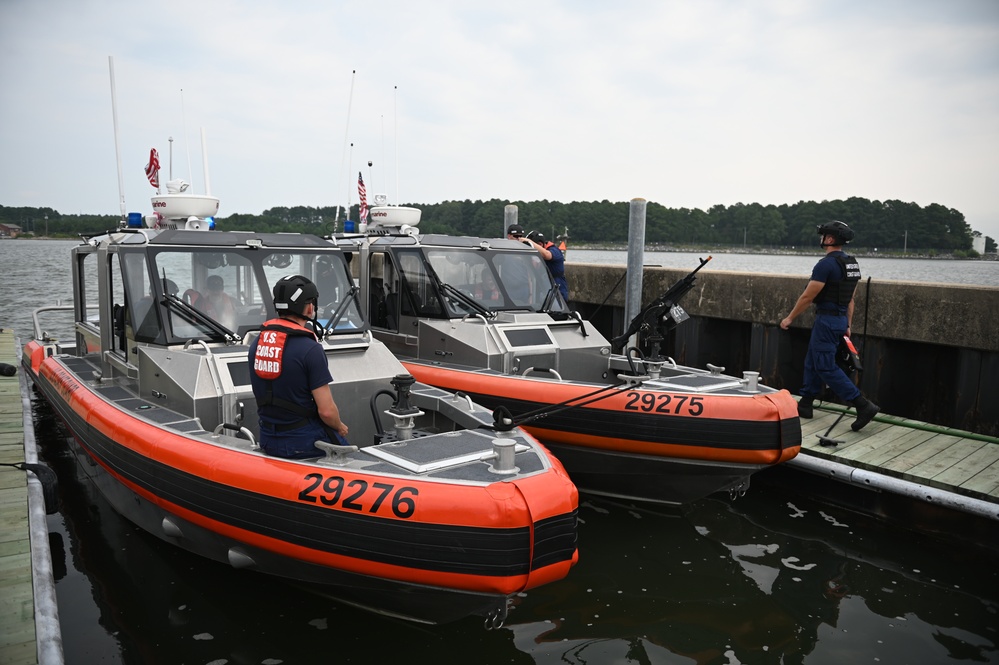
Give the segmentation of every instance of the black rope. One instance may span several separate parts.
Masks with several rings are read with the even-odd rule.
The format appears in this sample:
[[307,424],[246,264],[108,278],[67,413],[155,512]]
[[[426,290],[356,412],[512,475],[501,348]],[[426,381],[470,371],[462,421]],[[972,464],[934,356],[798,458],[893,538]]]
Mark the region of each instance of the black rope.
[[611,296],[621,283],[627,274],[626,269],[622,274],[617,283],[612,288],[607,295],[601,304],[591,313],[589,318],[593,318],[607,302]]
[[[610,397],[610,392],[625,388],[629,384],[621,383],[600,388],[584,395],[577,396],[556,404],[550,405],[521,414],[515,419],[506,407],[499,407],[494,413],[494,426],[498,429],[509,429],[573,408],[585,406]],[[510,421],[509,426],[499,427],[500,419],[504,412],[509,416]]]

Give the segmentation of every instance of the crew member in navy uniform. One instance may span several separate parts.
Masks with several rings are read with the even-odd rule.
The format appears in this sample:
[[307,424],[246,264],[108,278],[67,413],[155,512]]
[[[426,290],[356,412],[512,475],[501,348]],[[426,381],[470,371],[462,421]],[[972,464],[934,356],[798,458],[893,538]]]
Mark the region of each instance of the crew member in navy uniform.
[[836,351],[844,335],[849,337],[854,308],[854,292],[861,275],[856,259],[844,253],[841,248],[854,238],[854,232],[842,221],[832,221],[816,227],[826,254],[814,267],[809,282],[788,316],[780,322],[780,328],[787,330],[795,318],[801,314],[814,302],[816,309],[816,315],[805,360],[803,379],[797,413],[803,418],[813,418],[813,402],[825,384],[842,400],[856,406],[857,418],[851,427],[856,432],[868,424],[880,410],[878,406],[864,397],[856,386],[836,362]]
[[541,256],[545,261],[549,271],[558,287],[564,301],[568,304],[568,291],[564,266],[564,256],[559,248],[552,241],[547,241],[542,232],[534,230],[525,237],[528,242]]
[[295,275],[283,277],[273,287],[273,301],[279,317],[264,323],[258,338],[251,344],[248,355],[251,366],[251,384],[258,408],[261,446],[266,453],[280,457],[299,459],[319,456],[323,454],[314,444],[317,440],[347,445],[348,426],[340,419],[339,410],[332,397],[329,385],[333,381],[324,351],[315,334],[306,324],[315,319],[319,293],[317,287],[307,277]]

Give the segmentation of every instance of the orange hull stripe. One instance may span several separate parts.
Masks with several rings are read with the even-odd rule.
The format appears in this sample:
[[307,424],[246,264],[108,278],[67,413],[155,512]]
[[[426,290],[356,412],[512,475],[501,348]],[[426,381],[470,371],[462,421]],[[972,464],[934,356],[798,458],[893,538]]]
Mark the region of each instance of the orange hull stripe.
[[[219,447],[165,431],[112,407],[54,361],[42,363],[41,373],[60,393],[73,410],[87,423],[115,443],[180,470],[225,485],[295,502],[305,484],[304,475],[318,471],[275,458],[267,458]],[[577,505],[577,492],[561,465],[553,457],[554,471],[510,482],[497,482],[482,488],[436,483],[407,478],[403,482],[420,490],[416,511],[406,522],[496,528],[532,528],[535,521],[571,512]],[[480,592],[509,594],[564,577],[578,558],[553,564],[525,575],[501,577],[431,571],[381,563],[306,548],[214,520],[177,505],[142,488],[102,465],[109,474],[151,503],[197,525],[248,544],[289,557],[380,578]],[[327,473],[339,475],[347,482],[356,478],[371,479],[370,475],[353,473],[340,469],[329,469]],[[339,510],[332,506],[315,507],[319,509]],[[531,496],[530,507],[524,497]]]

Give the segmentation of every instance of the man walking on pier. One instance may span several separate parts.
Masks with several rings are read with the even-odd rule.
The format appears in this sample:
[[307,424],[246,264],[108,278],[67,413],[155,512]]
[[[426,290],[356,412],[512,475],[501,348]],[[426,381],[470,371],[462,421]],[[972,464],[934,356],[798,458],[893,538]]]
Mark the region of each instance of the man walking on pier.
[[832,221],[816,227],[826,254],[814,267],[809,282],[788,316],[780,322],[780,327],[787,331],[795,318],[801,314],[814,302],[816,309],[816,315],[805,360],[803,380],[798,407],[799,417],[813,418],[813,402],[826,384],[842,400],[856,406],[857,418],[851,427],[856,432],[868,424],[880,410],[878,406],[864,397],[856,386],[836,362],[836,351],[844,335],[849,337],[854,307],[854,292],[861,275],[857,260],[842,251],[842,247],[853,239],[855,233],[844,222]]

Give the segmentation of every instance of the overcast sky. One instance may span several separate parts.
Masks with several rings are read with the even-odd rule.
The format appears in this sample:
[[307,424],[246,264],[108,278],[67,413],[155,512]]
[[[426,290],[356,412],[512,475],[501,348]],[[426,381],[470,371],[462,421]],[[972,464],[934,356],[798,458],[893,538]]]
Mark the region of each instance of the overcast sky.
[[173,141],[173,175],[193,181],[195,193],[205,193],[200,136],[205,130],[211,193],[221,199],[220,216],[294,205],[327,206],[357,202],[356,173],[363,171],[369,194],[386,191],[391,203],[476,199],[577,201],[646,199],[671,207],[701,208],[742,203],[780,204],[857,197],[936,203],[962,211],[972,228],[999,239],[999,0],[635,1],[342,1],[176,0],[155,3],[132,0],[0,0],[0,205],[49,206],[63,213],[119,213],[109,56],[114,58],[121,163],[127,209],[148,213],[153,190],[143,175],[150,148],[158,148],[166,180]]

